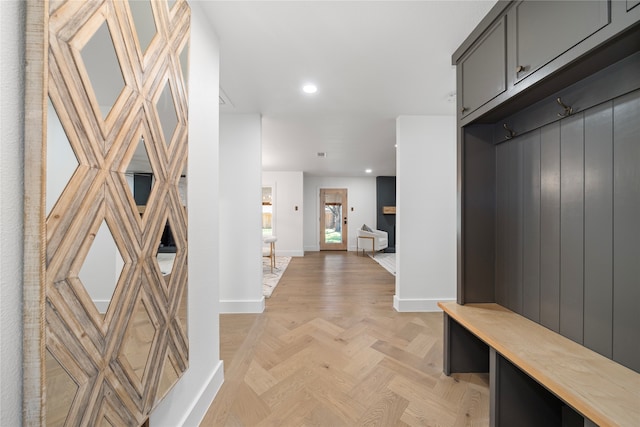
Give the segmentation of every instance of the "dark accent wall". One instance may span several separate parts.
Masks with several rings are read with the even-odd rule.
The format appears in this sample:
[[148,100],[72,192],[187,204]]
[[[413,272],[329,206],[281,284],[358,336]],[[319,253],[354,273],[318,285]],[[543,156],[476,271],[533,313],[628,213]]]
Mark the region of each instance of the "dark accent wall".
[[640,89],[540,128],[496,146],[496,302],[628,367],[640,372],[640,345],[638,339],[640,322],[640,154]]
[[383,206],[396,206],[396,177],[392,176],[378,176],[376,179],[377,217],[377,223],[376,228],[380,230],[387,231],[388,235],[388,242],[389,246],[386,252],[395,252],[395,238],[396,214],[383,214]]
[[463,281],[468,279],[475,286],[467,286],[464,292],[458,291],[459,303],[463,304],[469,302],[475,303],[496,301],[494,286],[495,278],[495,220],[496,210],[495,206],[496,180],[502,185],[501,177],[495,175],[496,149],[492,142],[492,132],[491,125],[473,125],[466,127],[462,161],[465,165],[464,184],[465,191],[462,202],[464,214],[461,225],[464,229],[464,267],[461,273]]

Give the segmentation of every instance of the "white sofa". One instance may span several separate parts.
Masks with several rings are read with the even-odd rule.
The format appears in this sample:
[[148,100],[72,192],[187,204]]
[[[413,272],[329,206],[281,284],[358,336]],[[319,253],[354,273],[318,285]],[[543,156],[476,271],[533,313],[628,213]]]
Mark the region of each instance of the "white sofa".
[[359,252],[361,248],[363,252],[363,255],[365,251],[370,251],[372,254],[372,256],[375,256],[375,252],[380,251],[388,247],[388,234],[386,231],[378,230],[367,231],[360,229],[357,232],[357,251]]

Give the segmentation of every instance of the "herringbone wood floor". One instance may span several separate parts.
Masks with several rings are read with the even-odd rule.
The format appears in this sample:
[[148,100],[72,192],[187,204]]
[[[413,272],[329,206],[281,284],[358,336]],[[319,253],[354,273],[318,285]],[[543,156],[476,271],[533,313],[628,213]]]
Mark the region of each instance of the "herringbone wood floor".
[[345,252],[306,253],[305,258],[293,258],[262,314],[221,315],[221,356],[225,364],[225,382],[201,424],[208,426],[488,426],[489,406],[488,379],[486,375],[465,374],[447,378],[442,372],[442,313],[398,313],[392,307],[394,277],[369,258]]

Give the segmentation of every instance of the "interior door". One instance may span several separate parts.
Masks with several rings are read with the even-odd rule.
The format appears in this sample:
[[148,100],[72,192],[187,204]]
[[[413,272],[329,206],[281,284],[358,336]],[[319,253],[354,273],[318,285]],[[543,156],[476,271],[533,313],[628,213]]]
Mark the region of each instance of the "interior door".
[[347,196],[347,189],[320,189],[320,250],[347,250],[348,239]]

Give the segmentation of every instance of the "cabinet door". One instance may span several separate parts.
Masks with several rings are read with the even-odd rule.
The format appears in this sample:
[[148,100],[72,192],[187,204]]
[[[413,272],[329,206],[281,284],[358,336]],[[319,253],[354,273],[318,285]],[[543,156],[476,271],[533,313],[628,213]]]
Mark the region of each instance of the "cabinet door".
[[509,18],[516,31],[514,56],[515,78],[516,83],[526,77],[608,24],[610,20],[609,5],[607,0],[570,1],[562,0],[560,1],[521,1],[510,11]]
[[633,8],[639,5],[640,5],[640,0],[627,0],[627,11],[629,11]]
[[461,102],[461,108],[462,116],[465,116],[506,90],[506,39],[505,16],[499,22],[488,30],[485,36],[481,38],[461,62],[460,66]]

